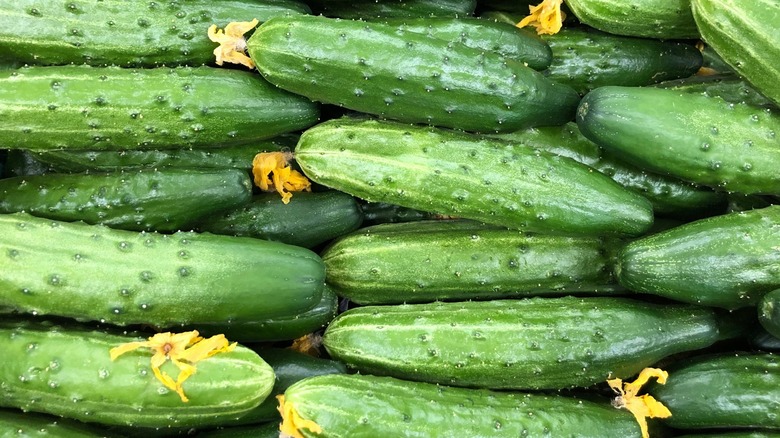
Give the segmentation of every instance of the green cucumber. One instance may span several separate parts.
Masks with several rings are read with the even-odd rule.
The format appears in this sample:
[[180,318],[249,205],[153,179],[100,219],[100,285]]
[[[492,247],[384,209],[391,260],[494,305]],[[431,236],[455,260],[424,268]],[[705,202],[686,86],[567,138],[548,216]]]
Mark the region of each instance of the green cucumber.
[[175,231],[190,225],[199,218],[227,210],[249,202],[252,194],[252,183],[246,171],[235,169],[200,170],[196,169],[147,169],[137,171],[81,174],[50,174],[0,179],[0,213],[11,213],[23,211],[35,216],[64,221],[82,221],[92,224],[102,224],[115,228],[142,231]]
[[731,353],[695,357],[667,368],[669,375],[665,385],[653,385],[646,390],[672,412],[672,416],[664,419],[664,423],[677,429],[698,430],[710,428],[753,428],[780,429],[780,416],[777,412],[780,405],[780,363],[777,356],[769,353]]
[[[279,421],[270,421],[266,423],[256,425],[242,426],[233,426],[210,430],[198,431],[197,438],[279,438]],[[750,437],[753,438],[761,438],[759,437]]]
[[[112,425],[132,425],[142,427],[172,427],[217,425],[238,417],[257,406],[269,395],[274,383],[273,369],[253,351],[238,345],[233,351],[220,353],[196,363],[197,371],[181,385],[190,402],[183,402],[177,393],[166,388],[153,375],[150,362],[152,353],[142,349],[127,353],[112,361],[109,355],[110,349],[126,343],[144,340],[135,336],[120,335],[84,328],[41,323],[2,321],[0,325],[0,347],[5,355],[0,369],[0,405],[56,415],[81,421]],[[168,361],[159,368],[173,377],[178,375],[178,369]]]
[[515,142],[576,160],[610,177],[623,186],[645,197],[652,203],[654,212],[658,214],[686,217],[719,208],[725,205],[725,196],[710,189],[654,173],[648,172],[623,161],[620,156],[603,149],[582,135],[575,123],[571,122],[560,126],[531,128],[493,136],[509,141]]
[[685,93],[702,94],[712,97],[718,97],[728,102],[736,104],[744,103],[750,106],[769,108],[774,108],[776,105],[757,91],[741,78],[732,74],[715,74],[717,75],[696,76],[692,76],[688,78],[666,81],[656,84],[656,87],[663,88]]
[[0,409],[0,437],[7,438],[13,437],[20,438],[54,437],[63,438],[98,438],[107,436],[99,429],[87,424],[58,417],[30,412],[23,412],[18,410]]
[[275,16],[310,13],[310,9],[303,3],[291,0],[270,0],[243,2],[232,0],[222,0],[217,3],[206,0],[192,0],[172,2],[144,2],[116,0],[102,0],[98,2],[83,0],[15,0],[0,3],[0,57],[32,65],[88,64],[101,66],[108,65],[143,67],[186,65],[201,65],[213,61],[213,51],[216,46],[207,36],[207,28],[213,24],[223,27],[231,22],[256,19],[263,21]]
[[337,240],[320,254],[326,267],[326,281],[339,295],[359,304],[409,303],[448,300],[483,299],[576,293],[601,294],[621,290],[612,276],[611,265],[612,246],[604,239],[596,237],[573,237],[525,233],[468,221],[416,221],[403,223],[378,225],[361,229]]
[[770,206],[765,208],[727,214],[706,218],[631,242],[620,250],[616,258],[615,271],[619,282],[628,289],[638,292],[658,295],[678,301],[732,309],[756,305],[764,294],[780,287],[780,206]]
[[620,186],[609,178],[573,160],[500,140],[447,130],[371,120],[361,121],[344,118],[326,122],[304,131],[296,148],[295,159],[306,175],[314,181],[368,201],[382,202],[514,228],[577,234],[640,234],[650,227],[653,219],[651,205],[646,199]]
[[362,0],[311,0],[309,2],[315,11],[326,16],[353,19],[397,18],[399,17],[408,18],[444,16],[467,16],[473,14],[477,4],[477,0],[394,0],[390,1]]
[[665,39],[694,39],[699,38],[699,31],[691,10],[691,0],[566,0],[567,6],[582,23],[603,31],[618,35]]
[[298,432],[307,437],[347,437],[362,438],[398,436],[419,438],[438,437],[529,437],[636,438],[641,436],[638,424],[627,411],[613,408],[609,404],[557,395],[515,393],[450,387],[368,375],[347,375],[335,374],[305,379],[288,388],[284,399],[303,420],[315,422],[322,430],[320,434],[301,427]]
[[310,248],[314,247],[355,230],[362,224],[363,216],[357,201],[350,195],[334,190],[296,193],[289,204],[284,204],[278,194],[274,193],[255,195],[250,202],[236,208],[203,217],[195,226],[196,230],[210,233],[252,237],[280,242]]
[[358,198],[358,202],[363,213],[364,219],[361,226],[367,226],[376,225],[384,223],[390,223],[407,222],[430,219],[436,219],[440,216],[432,213],[383,202],[369,202]]
[[732,0],[690,0],[693,16],[704,41],[714,49],[735,71],[776,104],[780,106],[780,68],[777,62],[780,57],[780,34],[777,30],[780,26],[780,4],[775,0],[756,0],[752,1]]
[[295,315],[311,308],[320,301],[325,276],[323,263],[315,253],[303,248],[251,238],[180,232],[171,235],[115,230],[104,226],[53,221],[19,213],[0,215],[0,305],[26,313],[63,316],[84,320],[97,320],[119,325],[146,324],[161,328],[203,323],[237,324]]
[[[302,15],[294,17],[277,17],[259,26],[246,43],[250,57],[255,61],[258,70],[267,80],[283,89],[305,96],[315,101],[340,105],[349,109],[412,123],[424,123],[470,131],[493,132],[513,130],[529,126],[560,124],[573,119],[579,96],[571,87],[554,83],[521,62],[505,58],[498,54],[380,23],[346,20]],[[324,47],[322,41],[332,41]]]
[[771,334],[776,337],[780,337],[780,289],[776,289],[765,294],[758,304],[758,319],[762,327]]
[[468,301],[464,302],[371,306],[353,308],[339,315],[326,329],[323,341],[330,356],[361,372],[449,385],[501,389],[556,389],[591,386],[612,378],[628,378],[669,355],[708,347],[719,339],[718,321],[712,309],[688,305],[654,304],[619,297],[557,298],[536,297],[520,300]]
[[280,90],[250,72],[212,67],[135,69],[125,69],[117,67],[54,66],[50,67],[31,67],[12,72],[0,72],[0,118],[4,121],[0,128],[0,144],[9,149],[51,150],[57,149],[106,150],[185,148],[206,148],[249,143],[305,128],[315,123],[319,115],[318,106],[307,99]]
[[730,103],[720,98],[698,95],[651,87],[610,87],[596,89],[584,97],[578,109],[577,122],[582,134],[600,146],[622,156],[625,160],[648,170],[676,177],[694,183],[747,194],[780,194],[780,181],[777,177],[780,160],[777,136],[780,131],[780,113],[768,109]]

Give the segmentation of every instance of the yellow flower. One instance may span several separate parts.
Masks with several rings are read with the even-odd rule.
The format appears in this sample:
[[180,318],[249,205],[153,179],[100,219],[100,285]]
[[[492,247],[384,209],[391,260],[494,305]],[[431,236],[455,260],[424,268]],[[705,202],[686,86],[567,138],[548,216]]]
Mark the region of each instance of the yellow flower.
[[225,30],[218,30],[216,25],[209,26],[207,33],[210,40],[220,44],[213,52],[216,58],[216,64],[221,66],[225,62],[240,64],[244,65],[250,68],[254,68],[255,64],[250,57],[245,54],[246,48],[246,40],[243,36],[245,33],[257,26],[259,22],[256,18],[249,22],[231,22],[226,26]]
[[[196,372],[195,363],[219,353],[232,351],[237,343],[229,344],[224,335],[216,335],[206,339],[199,336],[197,331],[192,331],[176,334],[168,332],[156,334],[145,341],[130,342],[111,349],[110,356],[112,361],[126,353],[141,348],[150,348],[154,353],[151,359],[151,364],[155,377],[170,389],[178,393],[183,402],[189,402],[188,398],[184,395],[182,384],[189,377]],[[168,359],[179,368],[180,372],[175,381],[166,373],[159,369]]]
[[302,174],[289,166],[289,162],[292,158],[292,153],[288,152],[267,152],[258,154],[253,158],[252,169],[255,184],[263,191],[277,191],[282,197],[282,201],[287,204],[292,196],[291,192],[306,191],[311,191],[311,182]]
[[310,333],[302,336],[294,340],[292,344],[289,348],[292,350],[315,357],[319,357],[320,353],[319,348],[321,347],[323,340],[322,336],[314,333]]
[[282,422],[280,425],[281,436],[296,438],[304,438],[300,431],[303,427],[314,433],[322,433],[322,428],[312,420],[303,419],[294,408],[291,403],[285,401],[284,395],[277,395],[276,397],[279,401],[279,405],[277,409],[280,413],[282,417]]
[[665,384],[668,377],[668,372],[655,368],[644,368],[634,382],[623,384],[621,379],[612,379],[607,381],[608,384],[618,395],[612,403],[617,408],[624,408],[633,414],[640,426],[643,438],[649,438],[646,418],[666,418],[672,415],[670,411],[663,404],[648,394],[637,396],[637,393],[641,388],[651,377],[655,377],[660,384]]
[[530,11],[530,15],[525,18],[518,23],[517,27],[521,28],[530,25],[536,28],[538,34],[555,34],[560,31],[565,15],[561,10],[561,5],[564,0],[544,0],[536,6],[529,6]]

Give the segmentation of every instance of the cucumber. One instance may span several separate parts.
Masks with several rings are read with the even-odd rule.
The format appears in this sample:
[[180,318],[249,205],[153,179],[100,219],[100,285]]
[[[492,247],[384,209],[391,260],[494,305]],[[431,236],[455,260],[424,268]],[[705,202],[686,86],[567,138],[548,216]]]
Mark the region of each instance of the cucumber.
[[775,108],[776,105],[757,91],[742,79],[732,74],[715,74],[717,75],[696,76],[692,76],[688,78],[666,81],[656,84],[656,87],[663,88],[685,93],[702,94],[712,97],[718,97],[728,102],[736,104],[743,103],[750,106],[769,108]]
[[[144,340],[135,336],[121,335],[79,327],[3,320],[0,324],[0,347],[5,355],[0,371],[0,405],[56,415],[81,421],[109,425],[132,425],[140,427],[173,427],[217,425],[237,417],[259,405],[270,393],[274,383],[273,369],[253,351],[240,345],[232,351],[218,354],[197,363],[197,371],[181,385],[190,401],[184,403],[176,392],[168,390],[153,374],[150,363],[152,353],[142,350],[126,353],[112,362],[109,355],[109,349],[125,343]],[[169,360],[159,368],[170,375],[177,376],[178,370]]]
[[640,234],[652,225],[652,207],[646,199],[622,187],[607,177],[573,160],[500,140],[440,129],[371,120],[361,121],[344,118],[326,122],[304,131],[296,148],[296,161],[308,177],[318,183],[371,202],[382,202],[514,228],[577,234]]
[[288,204],[282,203],[278,194],[274,193],[255,195],[249,203],[230,210],[205,216],[195,225],[196,230],[210,233],[252,237],[280,242],[308,248],[313,248],[326,242],[355,230],[362,224],[363,215],[356,200],[348,194],[333,190],[318,192],[304,192],[295,194],[295,201]]
[[603,382],[609,378],[628,378],[669,355],[708,347],[720,338],[717,319],[712,309],[688,305],[654,304],[619,297],[559,298],[535,298],[527,299],[373,306],[353,308],[339,315],[326,329],[323,342],[330,356],[361,372],[456,386],[530,390],[586,387]]
[[376,225],[384,223],[390,223],[407,222],[430,219],[437,219],[440,215],[424,211],[403,207],[397,205],[381,202],[369,202],[361,199],[357,199],[363,214],[364,219],[361,225],[366,226]]
[[777,135],[780,130],[780,115],[776,111],[739,104],[732,104],[722,99],[650,87],[610,87],[596,89],[584,97],[578,109],[577,122],[582,134],[600,146],[622,156],[625,160],[643,168],[699,184],[747,194],[780,194],[780,180],[777,176],[780,160]]
[[[357,111],[412,123],[423,123],[471,131],[506,131],[528,126],[560,124],[573,119],[579,96],[571,87],[554,83],[523,63],[505,58],[496,53],[473,48],[386,24],[301,15],[294,17],[277,17],[261,25],[246,42],[249,55],[255,62],[258,70],[267,80],[283,89],[305,96],[315,101],[339,105]],[[333,41],[324,47],[322,41]]]
[[144,2],[116,0],[102,0],[98,2],[83,0],[15,0],[0,3],[0,57],[32,65],[90,64],[99,66],[116,65],[127,67],[145,67],[185,65],[201,65],[212,61],[215,44],[208,39],[206,29],[213,24],[223,26],[231,22],[256,18],[262,22],[274,16],[311,13],[305,4],[290,0],[269,0],[245,2],[230,0],[215,3],[208,0],[192,0],[172,2]]
[[443,437],[521,437],[562,436],[604,438],[633,438],[641,436],[638,424],[627,411],[613,408],[607,404],[558,395],[528,394],[450,387],[368,375],[345,375],[335,374],[305,379],[291,386],[285,393],[285,400],[303,420],[315,422],[323,431],[317,434],[303,428],[297,429],[305,437],[378,437],[397,436],[427,438],[432,436]]
[[118,325],[145,324],[161,328],[203,323],[239,324],[295,315],[311,308],[320,301],[324,280],[324,267],[320,257],[307,249],[258,239],[180,232],[171,235],[115,230],[104,226],[53,221],[19,213],[0,216],[0,306],[35,315],[56,315],[85,320],[94,320]]
[[234,426],[197,432],[198,438],[279,438],[279,421],[268,421],[270,422],[255,425],[243,426]]
[[66,149],[97,150],[212,148],[221,146],[252,143],[288,132],[305,128],[315,123],[319,114],[318,106],[307,99],[280,90],[250,72],[209,67],[136,69],[125,69],[117,67],[53,66],[49,67],[31,67],[12,72],[0,72],[0,118],[5,121],[0,127],[0,142],[5,148],[39,150]]
[[46,437],[73,438],[97,438],[106,436],[100,429],[80,422],[53,416],[8,409],[0,409],[0,437],[8,438],[12,437],[23,438]]
[[780,66],[776,63],[780,56],[780,35],[777,31],[780,26],[780,4],[775,0],[756,0],[747,2],[739,0],[690,0],[693,16],[704,41],[714,49],[735,71],[776,104],[780,106]]
[[772,206],[765,208],[720,215],[699,220],[650,236],[633,241],[619,251],[616,259],[615,270],[618,281],[628,289],[638,292],[652,294],[683,302],[733,309],[756,305],[764,294],[780,287],[780,206]]
[[0,179],[0,213],[11,213],[25,211],[31,215],[63,221],[82,221],[92,224],[102,224],[115,228],[142,231],[175,231],[190,225],[201,217],[230,209],[249,202],[252,194],[252,183],[246,171],[235,169],[200,170],[194,169],[147,169],[138,171],[80,174],[50,174]]
[[668,368],[669,377],[665,385],[651,385],[647,391],[669,408],[673,415],[662,421],[672,427],[689,430],[700,430],[708,428],[750,428],[780,429],[780,417],[777,412],[780,401],[780,363],[776,355],[765,353],[730,353],[695,357]]
[[664,39],[699,39],[699,31],[691,10],[691,0],[566,0],[567,6],[582,23],[603,31],[619,35]]
[[378,225],[361,229],[338,240],[320,254],[326,267],[326,282],[341,296],[360,304],[414,303],[444,300],[485,299],[574,293],[601,294],[621,290],[612,276],[611,269],[612,244],[599,237],[572,237],[526,233],[465,221],[418,221],[403,223]]
[[415,18],[425,16],[467,16],[473,14],[477,4],[477,0],[379,0],[311,0],[310,3],[315,11],[326,16],[350,19],[367,19],[400,17],[409,18]]
[[762,327],[771,334],[776,337],[780,337],[780,289],[776,289],[765,294],[760,301],[758,305],[758,319]]
[[574,159],[608,176],[621,185],[647,198],[652,204],[655,214],[685,217],[700,214],[723,207],[726,202],[725,196],[708,188],[699,186],[670,177],[649,172],[627,163],[618,155],[603,149],[582,135],[575,123],[571,122],[560,126],[531,128],[504,134],[494,134],[495,137],[514,142]]

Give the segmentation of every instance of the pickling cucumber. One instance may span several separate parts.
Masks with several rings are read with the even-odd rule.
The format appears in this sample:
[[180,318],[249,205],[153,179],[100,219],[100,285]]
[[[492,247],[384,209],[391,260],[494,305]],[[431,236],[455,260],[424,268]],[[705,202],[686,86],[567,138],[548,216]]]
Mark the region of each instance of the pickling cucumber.
[[395,18],[399,17],[414,18],[425,16],[467,16],[473,14],[477,4],[477,0],[397,0],[387,1],[365,0],[309,0],[315,12],[330,17],[336,17],[350,19],[362,19]]
[[699,38],[699,31],[691,10],[691,0],[566,0],[566,4],[575,16],[583,23],[600,30],[618,35],[665,39],[692,39]]
[[7,438],[13,437],[22,438],[52,437],[65,438],[94,438],[107,437],[99,428],[76,421],[54,416],[9,409],[0,409],[0,437]]

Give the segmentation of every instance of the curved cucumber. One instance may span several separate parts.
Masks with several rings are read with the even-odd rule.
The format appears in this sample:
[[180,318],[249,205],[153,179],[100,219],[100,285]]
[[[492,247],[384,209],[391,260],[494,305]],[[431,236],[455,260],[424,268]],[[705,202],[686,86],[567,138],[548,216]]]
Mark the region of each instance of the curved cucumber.
[[604,239],[593,237],[572,237],[524,233],[470,222],[446,221],[418,221],[404,223],[379,225],[362,229],[339,239],[321,254],[326,267],[326,281],[339,295],[361,304],[411,303],[446,300],[482,299],[572,293],[605,293],[620,290],[611,274],[611,247]]
[[353,19],[400,18],[415,18],[425,16],[467,16],[473,14],[477,4],[477,0],[399,0],[387,1],[365,0],[312,0],[308,3],[313,5],[315,11],[326,16]]
[[[134,336],[123,336],[80,328],[38,323],[3,321],[0,325],[0,348],[5,353],[0,369],[0,405],[57,415],[82,421],[113,425],[132,425],[142,427],[168,427],[216,425],[241,415],[259,405],[270,393],[274,383],[273,369],[253,351],[239,345],[232,351],[218,354],[196,363],[197,371],[181,385],[190,401],[185,404],[175,392],[167,389],[155,378],[150,365],[151,353],[142,349],[127,353],[113,361],[109,357],[110,349],[124,343],[143,340]],[[160,369],[170,375],[178,376],[178,369],[168,360]]]
[[331,356],[362,372],[457,386],[511,389],[556,389],[590,386],[615,377],[626,378],[672,354],[705,348],[719,339],[717,318],[712,310],[688,305],[652,304],[618,297],[560,298],[537,298],[518,300],[503,300],[357,307],[341,314],[326,328],[324,345]]
[[776,337],[780,337],[780,289],[776,289],[767,293],[766,293],[758,304],[758,319],[762,327],[771,334]]
[[0,128],[0,144],[9,149],[49,150],[57,149],[106,150],[185,148],[210,148],[230,145],[251,143],[308,127],[318,121],[319,107],[307,99],[280,90],[248,71],[206,67],[130,69],[116,67],[54,66],[50,67],[30,67],[11,72],[0,72],[0,118],[4,121]]
[[[301,15],[294,17],[277,17],[261,25],[247,41],[248,53],[255,62],[259,71],[267,80],[283,89],[305,96],[315,101],[340,105],[349,109],[412,123],[422,123],[471,131],[491,132],[513,130],[528,126],[555,125],[572,120],[580,96],[568,86],[555,83],[521,62],[505,58],[501,55],[381,23],[346,20]],[[324,47],[322,41],[333,41]]]
[[245,323],[298,314],[311,308],[320,301],[324,280],[324,266],[319,256],[304,248],[249,238],[180,232],[170,235],[114,230],[104,226],[53,221],[20,214],[0,215],[0,295],[0,305],[28,313],[65,316],[82,320],[98,320],[118,325],[145,324],[157,327],[171,327],[202,323]]
[[691,10],[691,0],[566,0],[566,4],[576,17],[583,23],[600,30],[619,35],[664,39],[692,39],[699,38],[699,31]]

